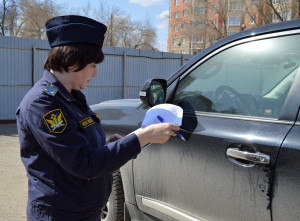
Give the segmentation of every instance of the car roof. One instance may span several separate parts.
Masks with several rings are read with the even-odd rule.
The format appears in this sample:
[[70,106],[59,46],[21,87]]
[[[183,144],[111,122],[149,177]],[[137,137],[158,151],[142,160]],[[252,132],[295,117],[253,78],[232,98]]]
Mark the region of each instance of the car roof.
[[229,43],[249,37],[257,36],[266,34],[270,34],[276,32],[299,29],[300,27],[300,19],[296,19],[294,20],[288,21],[271,24],[257,27],[255,28],[249,29],[233,34],[222,39],[211,45],[192,58],[186,63],[182,66],[173,74],[167,79],[168,83],[168,85],[174,81],[178,76],[178,74],[184,71],[194,64],[197,61],[204,57],[211,52]]

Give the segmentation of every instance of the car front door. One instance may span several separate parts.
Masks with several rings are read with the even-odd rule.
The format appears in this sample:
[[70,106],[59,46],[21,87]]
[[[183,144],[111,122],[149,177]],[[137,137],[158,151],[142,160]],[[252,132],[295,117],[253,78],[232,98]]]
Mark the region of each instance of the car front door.
[[[169,88],[173,88],[168,102],[181,106],[184,110],[183,124],[181,132],[187,141],[173,137],[164,145],[151,145],[145,148],[134,162],[134,183],[136,198],[139,209],[146,213],[163,220],[271,220],[271,206],[273,174],[279,149],[295,120],[284,119],[288,114],[282,111],[291,86],[297,74],[300,63],[300,47],[299,32],[287,32],[279,34],[272,34],[262,37],[254,37],[236,42],[219,49],[196,63],[186,72],[181,75]],[[297,110],[287,110],[293,113]]]

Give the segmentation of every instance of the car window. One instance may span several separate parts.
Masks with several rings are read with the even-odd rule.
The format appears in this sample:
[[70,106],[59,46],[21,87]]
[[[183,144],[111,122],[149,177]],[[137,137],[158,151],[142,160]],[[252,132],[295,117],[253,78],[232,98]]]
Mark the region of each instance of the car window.
[[251,116],[255,116],[273,118],[278,118],[288,92],[296,74],[300,64],[300,44],[299,35],[291,35],[282,37],[272,38],[249,42],[234,46],[221,52],[200,65],[180,81],[176,90],[173,102],[188,111],[200,111]]

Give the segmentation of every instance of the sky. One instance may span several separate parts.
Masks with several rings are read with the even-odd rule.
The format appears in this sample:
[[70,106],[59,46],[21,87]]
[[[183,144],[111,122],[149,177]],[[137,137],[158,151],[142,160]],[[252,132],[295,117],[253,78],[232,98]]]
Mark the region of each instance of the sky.
[[150,17],[151,23],[156,30],[157,36],[157,42],[155,47],[162,51],[167,51],[168,26],[169,6],[169,0],[55,0],[54,2],[69,8],[80,10],[80,8],[87,6],[88,2],[93,8],[93,6],[97,8],[99,7],[101,1],[110,8],[116,6],[123,11],[127,15],[131,16],[132,20],[137,21],[144,21]]

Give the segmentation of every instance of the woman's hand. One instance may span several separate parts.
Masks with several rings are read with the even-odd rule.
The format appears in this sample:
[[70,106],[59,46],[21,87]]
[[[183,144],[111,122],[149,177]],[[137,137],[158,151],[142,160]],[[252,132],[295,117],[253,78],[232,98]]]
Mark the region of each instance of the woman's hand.
[[134,132],[138,138],[140,143],[141,148],[145,146],[146,144],[151,143],[157,143],[162,144],[168,141],[171,135],[172,136],[176,136],[176,133],[173,131],[177,131],[181,128],[179,126],[174,124],[168,123],[160,123],[156,124],[153,124],[148,126],[144,128],[141,128],[135,131]]
[[114,135],[110,137],[110,138],[106,140],[106,143],[110,143],[118,140],[122,138],[123,137],[118,134],[114,134]]

